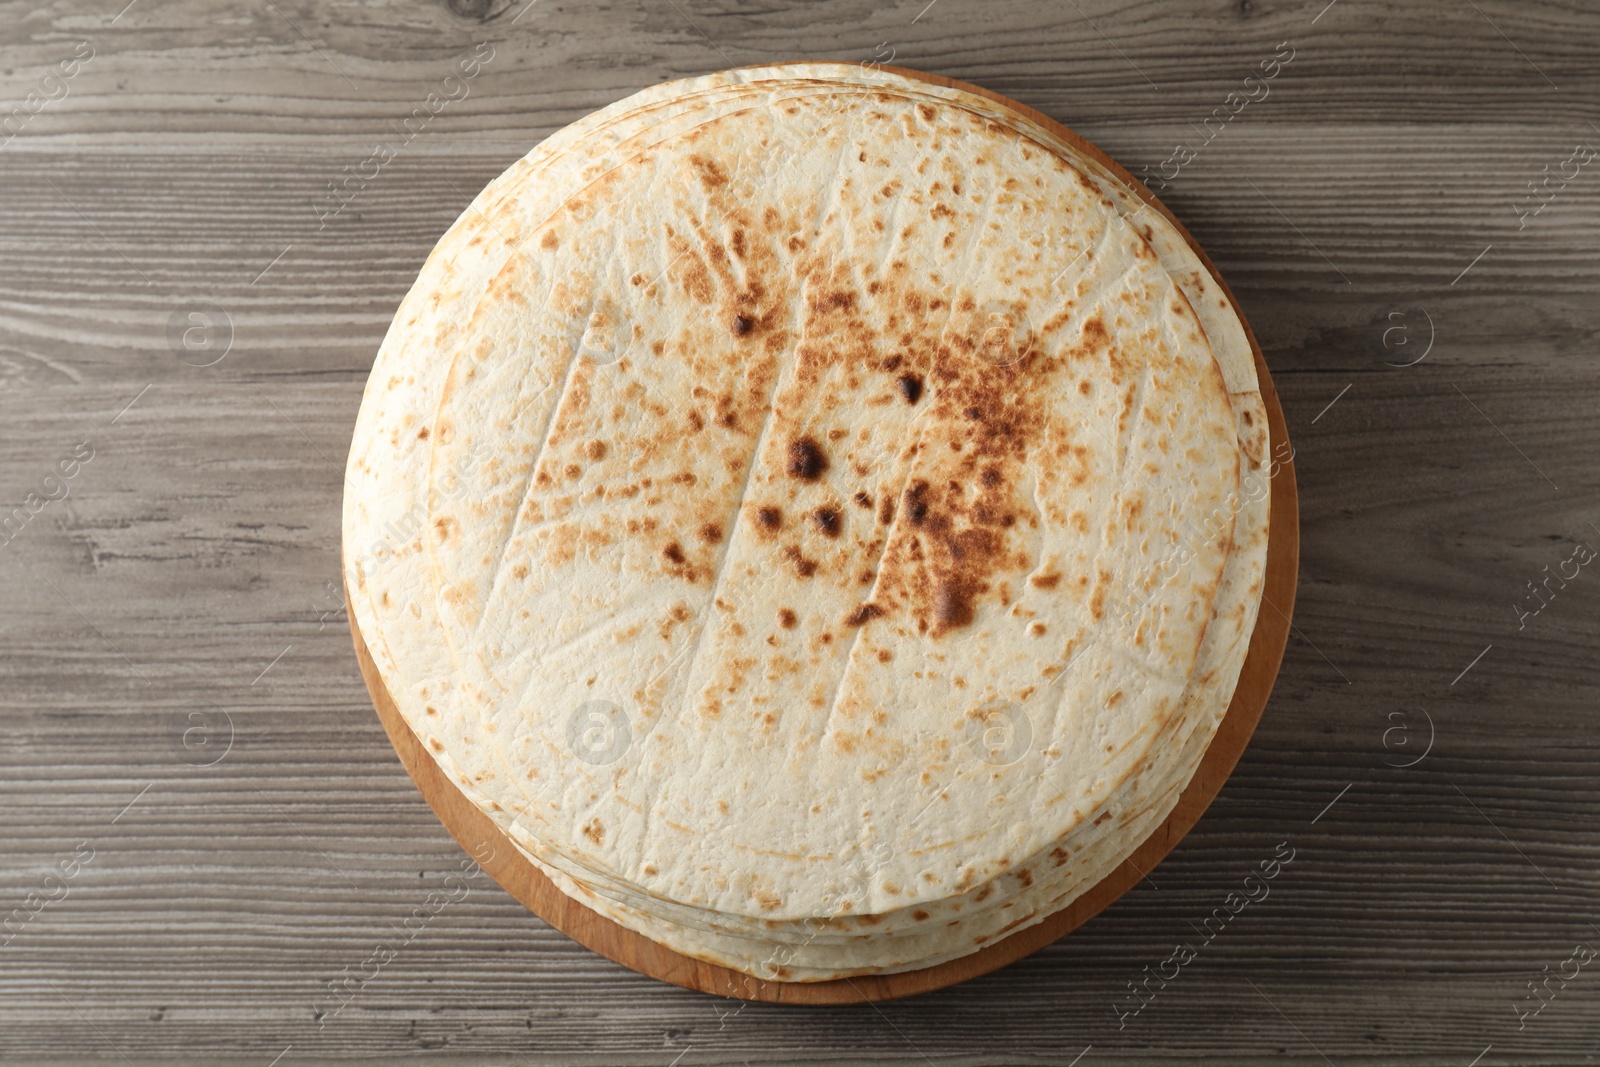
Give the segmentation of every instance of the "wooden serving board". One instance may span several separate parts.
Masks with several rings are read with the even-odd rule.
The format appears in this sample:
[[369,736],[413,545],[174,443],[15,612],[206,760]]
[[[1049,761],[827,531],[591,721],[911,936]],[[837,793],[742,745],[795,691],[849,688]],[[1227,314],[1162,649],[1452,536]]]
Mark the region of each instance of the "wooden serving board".
[[1275,681],[1287,640],[1297,585],[1299,544],[1297,488],[1283,412],[1259,346],[1233,295],[1208,256],[1170,211],[1125,169],[1085,139],[1041,113],[986,89],[940,76],[901,68],[881,67],[895,73],[984,96],[1033,121],[1100,162],[1177,228],[1232,302],[1249,336],[1268,420],[1273,457],[1283,450],[1290,458],[1273,466],[1269,540],[1262,604],[1232,702],[1197,771],[1169,817],[1109,875],[1050,918],[962,958],[912,972],[807,983],[764,980],[677,953],[608,920],[562,893],[522,855],[493,822],[455,788],[409,728],[383,683],[352,612],[347,612],[360,668],[379,717],[404,766],[439,819],[483,869],[529,910],[580,944],[639,973],[693,990],[741,999],[798,1004],[841,1004],[886,1000],[945,988],[1003,967],[1061,938],[1109,906],[1157,865],[1193,827],[1224,784],[1254,732]]

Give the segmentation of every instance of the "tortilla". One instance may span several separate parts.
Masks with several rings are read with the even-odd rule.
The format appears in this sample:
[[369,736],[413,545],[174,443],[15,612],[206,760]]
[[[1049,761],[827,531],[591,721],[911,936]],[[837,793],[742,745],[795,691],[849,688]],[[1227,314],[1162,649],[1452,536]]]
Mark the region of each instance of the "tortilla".
[[[448,470],[458,470],[462,468],[457,463],[456,466],[451,466],[451,464],[445,464],[445,468],[444,466],[443,469]],[[435,470],[441,469],[438,465],[438,449],[435,445]],[[374,381],[378,381],[378,374],[374,369]],[[603,867],[608,867],[608,864],[596,864],[599,865],[603,865]],[[862,627],[862,632],[866,631],[866,627]],[[1237,669],[1235,669],[1235,677],[1237,677]],[[493,677],[493,672],[490,672],[490,677]],[[581,846],[579,846],[579,851],[581,851]],[[1138,253],[1134,253],[1135,257]],[[386,343],[386,351],[388,347]],[[1253,609],[1253,605],[1251,605],[1251,609]],[[1230,680],[1229,682],[1229,689],[1230,687]],[[802,464],[802,467],[806,465]],[[707,834],[706,837],[710,837]],[[421,288],[421,286],[418,287]],[[592,859],[592,857],[589,858]],[[423,717],[418,717],[421,718]]]

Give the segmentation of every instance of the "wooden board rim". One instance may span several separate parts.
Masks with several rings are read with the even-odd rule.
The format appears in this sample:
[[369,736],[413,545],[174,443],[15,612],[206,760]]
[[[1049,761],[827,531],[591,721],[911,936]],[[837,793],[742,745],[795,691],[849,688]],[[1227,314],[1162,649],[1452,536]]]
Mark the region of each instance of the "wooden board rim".
[[[353,612],[346,612],[362,676],[389,739],[423,797],[451,834],[490,876],[533,913],[588,949],[646,976],[702,992],[763,1002],[819,1005],[874,1002],[943,989],[1002,968],[1058,940],[1109,906],[1155,867],[1194,826],[1224,784],[1252,736],[1273,687],[1287,642],[1297,586],[1299,543],[1297,486],[1291,448],[1286,459],[1272,463],[1269,541],[1261,607],[1233,699],[1194,776],[1167,819],[1111,873],[1064,908],[1040,922],[966,956],[915,971],[814,982],[784,982],[761,979],[677,953],[602,916],[562,893],[517,850],[507,837],[451,783],[405,722],[377,671]],[[986,97],[1032,121],[1103,165],[1173,225],[1198,256],[1237,313],[1251,345],[1274,452],[1289,439],[1281,407],[1257,340],[1235,297],[1210,258],[1161,201],[1112,158],[1067,127],[1025,105],[978,86],[904,67],[871,67]]]

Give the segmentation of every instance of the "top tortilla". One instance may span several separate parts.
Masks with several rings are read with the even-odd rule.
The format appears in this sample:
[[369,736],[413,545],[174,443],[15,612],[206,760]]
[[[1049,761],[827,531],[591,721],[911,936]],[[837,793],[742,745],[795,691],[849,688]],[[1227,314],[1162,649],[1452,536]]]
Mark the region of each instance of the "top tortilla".
[[[1191,536],[1190,517],[1224,509],[1238,488],[1238,447],[1226,388],[1194,315],[1146,245],[1059,155],[1019,148],[966,109],[864,95],[817,93],[775,109],[749,108],[705,122],[580,191],[490,285],[455,356],[432,435],[432,470],[467,471],[484,491],[431,510],[430,534],[447,629],[456,626],[466,697],[483,724],[449,753],[468,778],[505,766],[533,773],[523,810],[552,849],[671,900],[753,918],[883,910],[959,893],[1055,840],[1124,775],[1178,704],[1204,633],[1229,544]],[[596,703],[620,708],[634,741],[618,761],[600,767],[572,758],[571,718]],[[1014,707],[1036,742],[1003,768],[983,758],[967,724]],[[1026,324],[1028,350],[1013,362],[986,351],[982,325],[992,313]],[[711,836],[739,857],[739,878],[695,843]],[[871,858],[871,842],[895,841],[888,863]],[[1189,563],[1164,579],[1161,563],[1180,554]],[[844,894],[870,873],[864,901]],[[901,376],[926,390],[910,404]]]
[[[347,564],[351,564],[351,604],[392,692],[404,690],[423,699],[437,698],[452,668],[440,661],[438,642],[427,640],[424,629],[382,627],[386,612],[426,617],[432,605],[429,597],[404,594],[406,583],[397,579],[411,568],[422,545],[405,540],[418,526],[406,493],[354,492],[359,477],[380,484],[409,469],[402,461],[380,461],[381,445],[400,451],[399,460],[412,439],[397,427],[427,425],[438,387],[434,367],[403,345],[425,336],[447,349],[450,302],[472,287],[475,270],[481,278],[488,259],[486,234],[514,234],[519,217],[501,217],[491,227],[485,213],[556,153],[555,149],[573,144],[581,127],[587,135],[598,128],[595,119],[612,121],[626,109],[629,119],[647,109],[630,100],[554,136],[485,192],[440,245],[399,315],[375,367],[351,459],[352,495],[347,498]],[[1253,623],[1265,537],[1265,493],[1246,492],[1240,507],[1239,524],[1254,533],[1245,533],[1227,565],[1234,591],[1226,607],[1220,598],[1203,644],[1205,667],[1192,678],[1184,702],[1206,708],[1210,726],[1197,729],[1189,746],[1202,751],[1230,694],[1248,632]],[[1204,298],[1219,295],[1191,251],[1163,220],[1137,216],[1131,221],[1145,234],[1192,301],[1212,338],[1240,420],[1241,442],[1251,444],[1241,455],[1241,474],[1248,475],[1262,467],[1264,422],[1249,415],[1260,410],[1248,341],[1225,298],[1214,305]],[[743,80],[768,83],[796,68],[778,67],[760,71],[740,71],[647,91],[637,99],[650,101],[661,114],[683,114],[680,101],[719,82],[724,86]],[[415,701],[397,702],[419,736],[436,739],[448,723],[427,716]],[[1176,759],[1170,754],[1154,761],[1134,783],[1149,781],[1158,773],[1176,773],[1179,789],[1197,757]],[[441,762],[459,787],[492,812],[496,803],[483,795],[483,775],[469,783],[442,754]],[[523,845],[536,845],[514,820],[501,822]],[[1095,842],[1112,842],[1112,835],[1098,833],[1089,847],[1065,850],[1086,858]],[[1100,180],[1101,189],[1113,200],[1125,196],[1117,185]],[[917,85],[918,90],[964,97],[969,94]],[[429,312],[445,312],[444,321],[423,326]],[[616,139],[596,135],[592,139],[608,148]],[[857,68],[840,67],[840,77],[860,73]],[[1096,178],[1093,160],[1078,160]],[[808,65],[798,69],[810,76],[818,68]],[[360,553],[363,544],[373,548],[364,558]],[[1138,202],[1121,210],[1133,215]],[[381,604],[372,600],[381,584]],[[989,102],[967,100],[979,109]],[[1127,838],[1130,849],[1142,835]],[[561,169],[552,164],[542,174]],[[379,567],[360,566],[377,560]],[[989,893],[987,883],[977,896]]]

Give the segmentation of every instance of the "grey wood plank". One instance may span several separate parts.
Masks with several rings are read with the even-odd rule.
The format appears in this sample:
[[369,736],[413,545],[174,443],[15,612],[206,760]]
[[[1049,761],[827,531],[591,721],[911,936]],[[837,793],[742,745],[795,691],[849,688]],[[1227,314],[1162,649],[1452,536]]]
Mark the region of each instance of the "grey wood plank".
[[[0,919],[81,848],[94,856],[0,948],[0,1062],[198,1063],[865,1064],[1271,1063],[1582,1064],[1600,1059],[1600,980],[1587,968],[1518,1030],[1528,982],[1600,937],[1595,718],[1600,595],[1587,568],[1522,626],[1512,606],[1580,541],[1600,545],[1598,173],[1588,168],[1523,228],[1513,203],[1576,142],[1599,139],[1600,11],[1581,3],[1042,3],[1032,0],[623,3],[227,4],[117,0],[98,9],[9,5],[0,38],[0,119],[85,39],[95,55],[0,153],[0,502],[12,507],[68,452],[88,441],[95,455],[0,554]],[[1162,191],[1237,290],[1274,371],[1298,450],[1304,559],[1295,637],[1258,736],[1211,813],[1158,871],[1097,921],[1035,957],[954,991],[873,1007],[804,1011],[720,1001],[651,983],[584,951],[530,916],[481,875],[410,937],[406,919],[442,891],[462,856],[409,784],[365,701],[335,592],[343,456],[373,351],[430,245],[481,186],[548,132],[641,86],[729,65],[810,56],[893,61],[976,81],[1061,118],[1134,168],[1153,170],[1283,40],[1297,51],[1274,84]],[[497,50],[479,78],[340,214],[319,230],[315,201],[485,39]],[[1284,875],[1123,1026],[1129,983],[1162,962],[1280,840],[1298,850]],[[233,344],[213,367],[186,365],[168,345],[168,319],[206,304],[225,311]],[[337,1013],[327,985],[397,942],[400,951]],[[1394,347],[1396,321],[1431,352]]]

